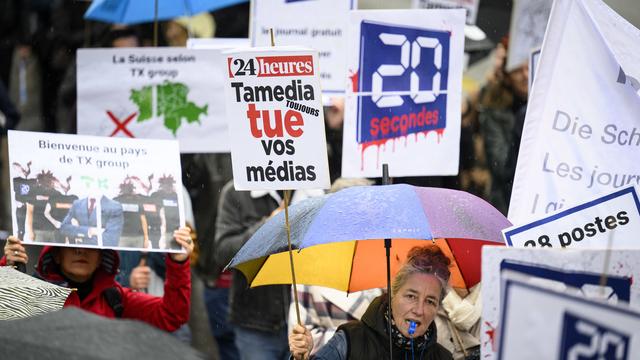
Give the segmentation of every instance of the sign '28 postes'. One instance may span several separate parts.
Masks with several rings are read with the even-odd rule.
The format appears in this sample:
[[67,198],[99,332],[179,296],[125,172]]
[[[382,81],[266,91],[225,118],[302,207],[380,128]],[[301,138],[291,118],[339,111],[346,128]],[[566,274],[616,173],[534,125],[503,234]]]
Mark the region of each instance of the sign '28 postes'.
[[390,139],[421,133],[435,131],[441,134],[446,126],[447,89],[449,64],[450,32],[398,26],[365,21],[361,23],[361,34],[359,72],[357,81],[358,101],[358,125],[357,140],[359,144],[382,143]]

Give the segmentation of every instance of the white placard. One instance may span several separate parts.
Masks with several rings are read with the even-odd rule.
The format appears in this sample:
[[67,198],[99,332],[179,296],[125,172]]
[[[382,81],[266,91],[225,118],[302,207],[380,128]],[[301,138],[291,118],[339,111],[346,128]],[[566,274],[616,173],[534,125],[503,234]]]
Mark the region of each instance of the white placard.
[[173,231],[184,224],[184,208],[181,187],[181,173],[178,143],[174,140],[131,139],[14,131],[10,131],[8,136],[12,195],[11,199],[13,234],[29,244],[90,247],[173,252],[181,251],[181,247],[173,239]]
[[514,4],[512,9],[509,44],[506,69],[511,71],[522,65],[526,65],[532,49],[541,47],[549,18],[553,0],[514,0]]
[[301,48],[271,47],[225,52],[225,62],[227,69],[226,102],[232,147],[231,151],[235,188],[239,190],[274,189],[325,189],[330,187],[323,112],[318,72],[317,56],[315,51]]
[[433,9],[441,9],[464,8],[466,11],[466,25],[475,25],[479,6],[480,0],[412,0],[412,8]]
[[250,47],[250,42],[248,38],[189,38],[187,41],[186,47],[190,49],[224,49],[226,50],[234,48],[246,47]]
[[[628,298],[630,305],[636,309],[640,310],[640,283],[634,280],[640,277],[640,251],[636,250],[581,250],[567,249],[560,251],[553,249],[526,249],[492,246],[484,246],[482,256],[482,323],[480,335],[482,359],[494,359],[497,348],[496,336],[500,329],[501,279],[504,263],[507,261],[535,266],[548,272],[553,271],[553,277],[541,274],[531,274],[531,283],[554,289],[566,290],[570,288],[578,289],[585,296],[595,297],[604,294],[610,304],[615,304]],[[624,278],[628,279],[629,290],[626,294],[612,297],[613,290],[609,289],[605,292],[593,291],[600,282],[600,277],[604,270],[609,278],[619,279]],[[563,278],[568,280],[570,284],[564,284]],[[573,283],[578,278],[582,284]],[[563,277],[558,276],[558,273],[564,273]]]
[[572,206],[589,198],[608,193],[617,188],[640,184],[640,164],[638,157],[640,146],[640,97],[638,93],[640,85],[635,79],[640,78],[640,32],[599,0],[559,0],[554,5],[541,55],[533,91],[530,96],[515,175],[508,217],[513,224],[523,223],[563,207]]
[[322,90],[325,93],[343,94],[346,86],[345,78],[346,60],[346,35],[349,10],[356,7],[356,0],[253,0],[252,5],[251,40],[253,46],[271,46],[270,28],[274,31],[275,42],[276,46],[302,46],[317,50],[319,62],[318,74],[321,80]]
[[561,293],[513,280],[506,280],[505,299],[502,309],[502,325],[499,336],[500,341],[498,359],[517,359],[528,360],[551,359],[605,359],[628,360],[635,359],[640,351],[640,313],[625,306],[616,306]]
[[460,128],[461,91],[462,82],[464,30],[464,9],[441,10],[414,10],[352,11],[350,16],[348,65],[351,87],[347,93],[344,123],[342,177],[381,177],[383,163],[389,164],[390,176],[454,175],[458,172]]
[[208,152],[228,152],[230,148],[224,109],[224,99],[217,94],[222,93],[225,79],[225,69],[222,64],[221,50],[197,50],[164,47],[158,48],[79,49],[77,53],[77,113],[79,134],[139,138],[174,139],[180,140],[180,151],[185,153]]
[[640,204],[635,187],[630,187],[559,212],[530,223],[504,229],[502,233],[508,245],[516,247],[588,248],[597,249],[611,248],[624,249],[640,249]]

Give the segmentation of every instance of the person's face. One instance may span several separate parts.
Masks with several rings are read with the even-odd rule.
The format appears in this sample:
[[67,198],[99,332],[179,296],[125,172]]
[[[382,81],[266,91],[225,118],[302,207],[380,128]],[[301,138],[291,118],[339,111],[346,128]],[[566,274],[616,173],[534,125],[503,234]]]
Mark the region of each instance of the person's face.
[[185,28],[184,28],[179,24],[171,20],[167,25],[165,33],[165,37],[167,41],[170,46],[185,46],[188,38],[188,33]]
[[59,248],[56,257],[56,262],[60,267],[65,276],[74,281],[82,283],[90,279],[100,263],[101,257],[100,250],[95,249],[75,248]]
[[397,327],[405,337],[410,337],[409,332],[410,321],[414,321],[417,325],[413,337],[418,337],[424,335],[437,313],[441,291],[441,286],[438,280],[434,275],[418,273],[410,275],[405,283],[392,298],[392,302],[391,309],[393,318]]

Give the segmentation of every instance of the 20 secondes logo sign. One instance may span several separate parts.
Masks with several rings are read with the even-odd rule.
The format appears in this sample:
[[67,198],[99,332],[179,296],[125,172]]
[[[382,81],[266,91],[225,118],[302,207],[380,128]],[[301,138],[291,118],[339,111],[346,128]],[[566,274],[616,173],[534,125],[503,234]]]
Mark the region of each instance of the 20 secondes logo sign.
[[441,136],[446,126],[446,113],[450,44],[451,32],[430,30],[413,27],[405,27],[362,21],[360,28],[361,36],[359,62],[359,74],[353,77],[354,92],[358,92],[357,125],[357,142],[365,148],[370,145],[380,145],[389,140],[414,134],[424,133],[435,131]]

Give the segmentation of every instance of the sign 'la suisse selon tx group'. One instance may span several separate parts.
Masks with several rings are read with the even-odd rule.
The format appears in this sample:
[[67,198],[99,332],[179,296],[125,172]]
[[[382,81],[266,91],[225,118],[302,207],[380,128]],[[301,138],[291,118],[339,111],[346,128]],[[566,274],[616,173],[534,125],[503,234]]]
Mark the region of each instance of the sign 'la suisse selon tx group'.
[[288,47],[273,47],[269,48],[253,48],[227,52],[225,59],[228,72],[228,80],[225,88],[230,135],[234,183],[236,190],[255,190],[328,188],[330,184],[328,168],[325,133],[316,55],[315,51]]

